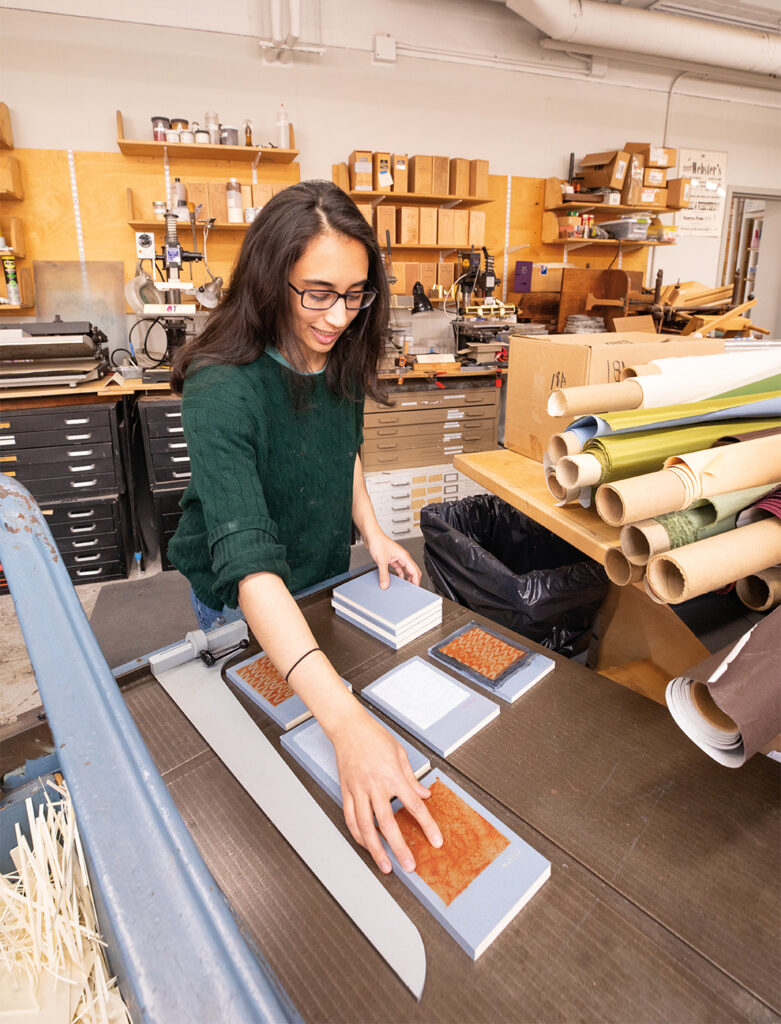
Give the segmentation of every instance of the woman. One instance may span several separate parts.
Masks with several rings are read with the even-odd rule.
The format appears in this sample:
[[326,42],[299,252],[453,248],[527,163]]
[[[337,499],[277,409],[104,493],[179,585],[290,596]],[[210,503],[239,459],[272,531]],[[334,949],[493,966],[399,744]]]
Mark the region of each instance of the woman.
[[193,476],[182,500],[183,515],[169,549],[169,558],[190,581],[200,628],[210,628],[238,605],[263,649],[316,717],[335,748],[347,824],[354,839],[367,848],[382,871],[392,870],[373,818],[402,866],[411,872],[416,865],[392,814],[390,798],[397,795],[419,823],[431,843],[440,847],[441,835],[424,803],[430,792],[415,779],[402,748],[347,690],[316,643],[291,593],[348,570],[351,525],[354,521],[379,571],[380,585],[387,588],[389,569],[418,585],[421,573],[406,551],[380,530],[366,488],[359,456],[364,394],[378,398],[377,368],[388,318],[388,288],[375,236],[353,202],[333,183],[312,181],[287,188],[269,202],[248,231],[233,272],[229,292],[200,335],[178,353],[171,386],[183,395],[182,416]]

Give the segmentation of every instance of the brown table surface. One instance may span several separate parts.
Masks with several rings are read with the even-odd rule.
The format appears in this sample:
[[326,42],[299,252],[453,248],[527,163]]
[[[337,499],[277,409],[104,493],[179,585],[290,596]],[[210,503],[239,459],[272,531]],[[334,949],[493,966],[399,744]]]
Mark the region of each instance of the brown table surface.
[[[666,710],[555,654],[556,670],[534,687],[444,762],[428,751],[432,761],[553,862],[551,878],[476,963],[464,953],[396,877],[384,879],[385,886],[420,930],[427,952],[427,982],[421,1003],[416,1001],[259,810],[148,672],[142,669],[122,679],[127,704],[205,860],[246,929],[307,1021],[696,1021],[781,1020],[779,766],[760,755],[736,772],[709,761],[676,727]],[[332,613],[327,590],[301,602],[319,644],[357,691],[391,667],[413,656],[476,616],[445,600],[443,624],[396,653]],[[348,838],[339,809],[286,754],[282,754]],[[261,729],[278,745],[278,728],[241,697]]]

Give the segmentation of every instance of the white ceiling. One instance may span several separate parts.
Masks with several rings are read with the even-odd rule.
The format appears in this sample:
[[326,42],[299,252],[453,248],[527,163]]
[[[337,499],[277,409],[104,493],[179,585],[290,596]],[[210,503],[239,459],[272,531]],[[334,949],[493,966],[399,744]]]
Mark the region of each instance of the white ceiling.
[[781,5],[777,0],[696,0],[600,0],[605,2],[674,14],[745,28],[777,32],[781,31]]

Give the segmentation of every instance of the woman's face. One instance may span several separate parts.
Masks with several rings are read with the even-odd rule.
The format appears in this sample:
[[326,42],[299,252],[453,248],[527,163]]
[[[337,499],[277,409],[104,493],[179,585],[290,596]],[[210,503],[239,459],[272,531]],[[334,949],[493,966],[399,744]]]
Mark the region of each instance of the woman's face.
[[[368,256],[365,246],[358,240],[329,231],[314,238],[298,261],[291,268],[289,281],[298,291],[311,290],[315,291],[332,290],[341,293],[360,291],[367,282]],[[329,353],[342,333],[357,316],[359,311],[347,309],[342,297],[329,309],[308,309],[303,307],[301,296],[289,288],[291,321],[295,338],[311,372],[317,372],[324,367]]]

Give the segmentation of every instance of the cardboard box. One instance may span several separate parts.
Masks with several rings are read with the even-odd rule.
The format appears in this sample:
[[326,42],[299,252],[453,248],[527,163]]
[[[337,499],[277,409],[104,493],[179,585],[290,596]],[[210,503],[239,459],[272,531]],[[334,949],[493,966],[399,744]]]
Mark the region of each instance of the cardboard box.
[[371,203],[356,202],[356,206],[370,226],[373,226],[373,215],[374,211]]
[[653,359],[670,356],[701,355],[724,351],[724,339],[695,339],[664,335],[650,336],[641,332],[608,334],[511,337],[507,392],[505,447],[541,462],[551,435],[567,428],[567,417],[550,417],[547,413],[547,399],[553,390],[587,384],[603,384],[617,380],[624,366],[643,364]]
[[648,143],[631,143],[627,142],[623,148],[630,154],[635,153],[643,156],[646,167],[674,168],[677,162],[677,149],[668,147],[654,146]]
[[400,262],[394,261],[393,266],[393,272],[396,279],[395,283],[389,283],[389,287],[391,295],[404,295],[405,279],[405,264]]
[[437,245],[454,245],[454,230],[455,226],[454,209],[438,209],[438,226]]
[[210,216],[209,207],[208,184],[201,182],[188,182],[186,185],[186,192],[188,204],[192,204],[194,208],[200,205],[202,209],[199,215],[198,219],[206,219]]
[[622,204],[632,206],[636,206],[640,204],[643,187],[643,182],[645,166],[643,156],[637,153],[630,155],[621,194]]
[[227,198],[227,187],[226,183],[216,183],[210,182],[208,184],[209,216],[215,219],[217,223],[227,223],[228,219]]
[[332,165],[332,178],[333,182],[346,192],[350,190],[348,166],[345,162]]
[[469,245],[469,237],[470,211],[466,209],[459,209],[457,208],[452,211],[454,220],[453,237],[453,244],[459,247],[465,247]]
[[446,293],[452,287],[455,279],[456,264],[453,262],[444,262],[440,261],[437,265],[437,283],[442,286]]
[[383,192],[390,192],[393,182],[391,170],[391,153],[375,152],[372,155],[372,183],[374,191]]
[[413,287],[420,277],[420,263],[404,263],[404,290],[402,294],[412,296]]
[[511,290],[518,294],[522,294],[534,292],[549,292],[558,293],[561,289],[563,270],[563,264],[552,266],[545,264],[535,264],[530,261],[516,261],[514,271],[513,286]]
[[588,154],[580,160],[581,176],[586,187],[591,188],[604,188],[621,189],[624,183],[629,161],[629,154],[624,150]]
[[688,208],[690,202],[691,182],[691,178],[678,178],[674,179],[668,179],[667,188],[667,206],[671,209],[681,209]]
[[469,210],[469,225],[468,244],[478,247],[485,245],[486,221],[486,215],[485,211],[479,210]]
[[449,195],[465,196],[469,195],[469,182],[470,166],[468,160],[461,158],[451,158],[449,165]]
[[419,240],[419,208],[414,206],[405,206],[396,208],[396,236],[397,244],[418,244]]
[[408,190],[408,156],[405,154],[393,154],[391,160],[391,172],[393,179],[392,191],[395,193],[406,193]]
[[431,206],[419,207],[419,240],[420,244],[437,246],[438,234],[438,211],[436,207]]
[[252,206],[261,208],[269,202],[273,195],[273,189],[271,185],[266,183],[252,185],[252,193],[253,199]]
[[372,151],[353,150],[348,159],[348,165],[350,189],[354,191],[373,191]]
[[409,162],[408,176],[409,190],[414,193],[431,194],[433,190],[433,157],[425,155],[413,155]]
[[241,185],[242,205],[244,209],[251,208],[253,205],[252,185]]
[[396,244],[396,211],[395,207],[379,203],[375,210],[375,229],[377,237],[381,246],[385,246],[387,242],[386,232],[390,232],[390,241],[391,245]]
[[668,193],[666,188],[650,188],[644,186],[641,191],[638,205],[652,207],[665,208],[667,204],[667,197]]
[[470,161],[469,170],[469,195],[479,197],[488,197],[488,185],[489,163],[487,160],[476,159]]
[[419,265],[420,270],[419,275],[419,279],[424,288],[426,295],[430,294],[434,286],[437,282],[437,270],[438,264],[435,262],[421,262]]
[[644,186],[659,188],[665,188],[667,181],[667,170],[664,168],[646,166],[644,174]]
[[432,193],[436,195],[447,195],[449,191],[450,167],[450,159],[446,156],[434,156],[432,159],[433,163],[432,168]]

